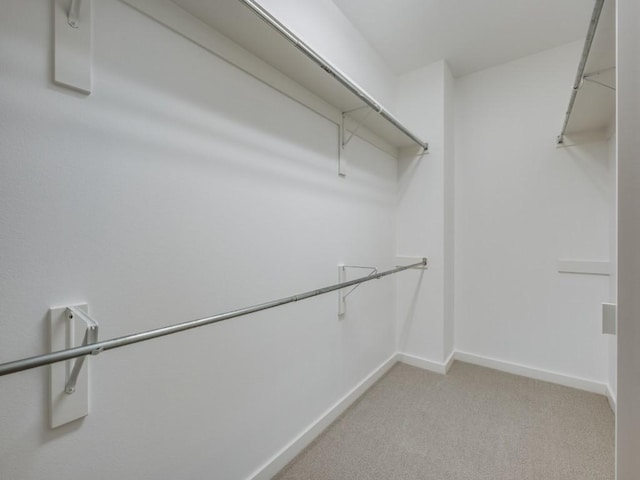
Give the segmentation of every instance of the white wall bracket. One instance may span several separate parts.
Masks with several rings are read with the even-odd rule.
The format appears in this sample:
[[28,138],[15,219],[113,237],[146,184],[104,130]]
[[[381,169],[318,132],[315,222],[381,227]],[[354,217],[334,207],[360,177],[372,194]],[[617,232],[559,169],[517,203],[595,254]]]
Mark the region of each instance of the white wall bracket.
[[612,70],[616,69],[615,65],[611,67],[606,68],[587,74],[583,75],[582,79],[582,83],[588,81],[614,91],[616,90],[615,86],[611,85],[599,80],[594,79],[593,77],[597,77]]
[[68,10],[67,17],[68,24],[73,28],[78,28],[79,26],[80,7],[83,0],[72,0]]
[[[342,113],[342,120],[341,124],[342,134],[341,147],[345,148],[353,137],[358,131],[363,124],[369,116],[373,110],[370,106],[364,106],[358,108],[343,112]],[[346,131],[345,126],[345,117],[349,114],[364,109],[368,110],[367,111],[363,118],[362,118],[357,122],[356,126],[347,138],[345,138]]]
[[[83,311],[75,307],[67,307],[66,312],[65,313],[70,321],[76,317],[83,321],[86,327],[84,337],[81,346],[98,342],[98,323]],[[84,363],[86,356],[83,356],[76,359],[65,387],[65,393],[71,394],[75,393],[78,377]]]
[[92,60],[92,0],[52,0],[54,13],[54,81],[58,84],[65,86],[86,94],[91,94],[92,78],[91,64]]
[[[338,283],[343,283],[347,281],[346,274],[346,269],[364,269],[369,270],[368,276],[372,276],[378,273],[378,269],[375,267],[364,266],[344,265],[338,265]],[[343,316],[346,312],[346,298],[362,284],[357,284],[350,289],[344,288],[338,290],[339,299],[338,314],[339,317]]]
[[[52,364],[50,371],[50,428],[55,428],[87,415],[89,410],[89,364],[84,367],[86,356],[75,359]],[[98,341],[98,323],[87,314],[88,306],[84,304],[50,309],[51,351],[57,351],[83,345],[94,343]]]
[[[338,174],[343,177],[346,176],[345,160],[343,157],[343,151],[351,140],[357,133],[360,128],[369,116],[374,110],[370,106],[366,105],[354,109],[342,112],[341,117],[341,122],[339,126],[339,153]],[[355,128],[351,130],[349,135],[347,137],[347,130],[345,125],[345,121],[348,114],[365,109],[367,110],[366,114],[361,119],[357,121]]]

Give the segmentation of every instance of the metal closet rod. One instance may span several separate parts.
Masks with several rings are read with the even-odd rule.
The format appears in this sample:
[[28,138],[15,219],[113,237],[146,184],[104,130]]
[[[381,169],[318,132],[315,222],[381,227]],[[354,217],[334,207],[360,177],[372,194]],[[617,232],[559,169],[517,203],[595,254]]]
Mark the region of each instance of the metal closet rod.
[[428,150],[428,143],[422,140],[404,126],[389,112],[364,91],[353,83],[338,71],[334,70],[333,66],[318,54],[285,26],[281,23],[259,4],[252,0],[239,0],[270,26],[277,31],[293,44],[297,48],[350,91],[360,98],[367,105],[377,112],[388,121],[409,138],[420,146],[426,151]]
[[212,316],[185,322],[169,326],[97,342],[81,346],[40,355],[0,364],[0,376],[6,375],[80,357],[90,354],[95,355],[105,351],[148,340],[219,322],[269,309],[334,291],[351,286],[356,285],[409,269],[426,265],[428,261],[424,257],[421,262],[396,268],[365,277],[332,285],[318,289],[280,299]]
[[590,23],[577,72],[572,89],[570,100],[561,132],[557,139],[557,144],[563,144],[564,137],[575,102],[578,91],[583,81],[586,65],[594,38],[605,0],[596,0]]

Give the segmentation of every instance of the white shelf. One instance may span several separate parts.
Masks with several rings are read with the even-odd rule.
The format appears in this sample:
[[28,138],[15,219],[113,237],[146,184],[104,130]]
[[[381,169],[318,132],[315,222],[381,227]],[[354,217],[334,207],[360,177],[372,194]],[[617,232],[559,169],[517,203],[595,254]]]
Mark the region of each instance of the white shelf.
[[[372,143],[397,157],[401,149],[415,147],[416,151],[422,151],[427,144],[404,126],[386,109],[348,78],[301,41],[302,48],[292,42],[300,39],[284,36],[282,31],[285,27],[271,17],[281,27],[280,31],[255,12],[255,8],[262,9],[254,0],[123,0],[127,3],[160,23],[200,45],[288,96],[305,105],[339,125],[344,111],[348,112],[373,103],[376,111],[367,116],[367,108],[349,114],[344,127],[351,132],[357,129],[357,135]],[[310,51],[317,61],[312,60],[304,50]],[[356,128],[361,120],[363,128]],[[318,66],[318,60],[327,66]]]
[[591,134],[610,130],[615,119],[615,0],[605,0],[585,67],[582,84],[578,91],[573,108],[565,133],[568,138],[565,144],[570,144],[573,136],[574,139],[586,134]]

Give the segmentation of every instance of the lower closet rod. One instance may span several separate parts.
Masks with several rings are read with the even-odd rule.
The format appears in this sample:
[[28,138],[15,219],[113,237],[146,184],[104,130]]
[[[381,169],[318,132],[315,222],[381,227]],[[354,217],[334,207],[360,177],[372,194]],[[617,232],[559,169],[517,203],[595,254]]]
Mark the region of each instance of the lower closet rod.
[[428,262],[424,257],[421,262],[399,267],[372,275],[340,283],[284,298],[212,316],[185,322],[169,326],[97,342],[81,346],[0,364],[0,376],[18,372],[84,356],[89,354],[96,355],[104,351],[122,347],[131,344],[149,340],[160,337],[242,316],[320,295],[397,273],[408,269],[425,266]]

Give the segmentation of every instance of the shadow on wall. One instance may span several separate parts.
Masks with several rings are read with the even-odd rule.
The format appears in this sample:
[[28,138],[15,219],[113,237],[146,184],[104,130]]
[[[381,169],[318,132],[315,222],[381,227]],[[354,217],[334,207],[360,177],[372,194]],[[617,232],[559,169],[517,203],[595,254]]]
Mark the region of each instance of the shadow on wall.
[[417,156],[405,157],[401,157],[398,162],[398,166],[397,181],[398,179],[397,194],[398,201],[399,203],[404,196],[415,177],[415,173],[424,155],[415,155]]
[[586,144],[564,147],[562,149],[564,153],[572,162],[576,169],[582,172],[585,177],[589,179],[589,183],[597,187],[598,191],[608,199],[611,194],[611,176],[613,175],[612,160],[608,146],[613,139],[605,140],[595,140]]
[[421,268],[419,279],[415,286],[405,318],[401,321],[398,348],[402,353],[406,348],[409,337],[411,331],[417,305],[419,299],[421,286],[424,276],[425,270]]

